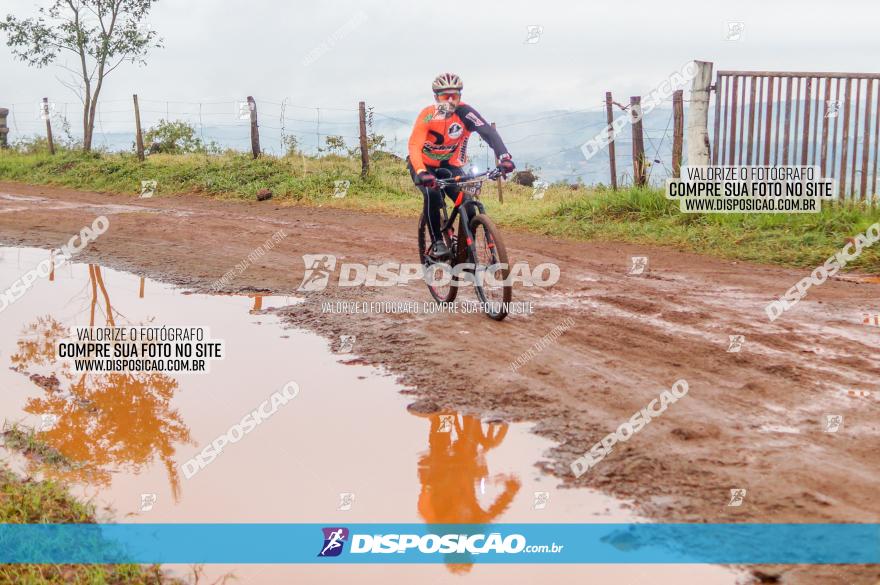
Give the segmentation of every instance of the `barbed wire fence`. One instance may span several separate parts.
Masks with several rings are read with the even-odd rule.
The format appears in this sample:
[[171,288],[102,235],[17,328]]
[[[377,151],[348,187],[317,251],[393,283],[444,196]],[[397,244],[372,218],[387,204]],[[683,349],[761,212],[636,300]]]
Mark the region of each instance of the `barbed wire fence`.
[[[590,161],[581,152],[582,144],[606,130],[605,103],[597,101],[596,106],[521,119],[499,120],[497,127],[521,169],[532,168],[550,176],[551,180],[592,184],[609,182],[609,155],[607,148]],[[327,138],[340,139],[345,147],[357,147],[359,142],[359,107],[320,106],[295,103],[288,98],[270,99],[254,96],[259,115],[260,151],[277,156],[286,155],[292,143],[307,156],[318,156],[328,151]],[[139,95],[141,127],[145,132],[162,122],[183,122],[193,127],[204,144],[214,144],[220,150],[251,151],[250,112],[246,98],[213,99],[201,101],[165,100]],[[45,135],[46,116],[52,122],[56,139],[76,140],[82,137],[82,106],[80,102],[50,100],[48,111],[41,101],[9,104],[10,138],[26,139]],[[99,102],[93,138],[93,147],[113,152],[135,150],[135,113],[131,99],[109,99]],[[670,99],[643,118],[648,183],[657,185],[672,175],[670,135],[673,121]],[[384,136],[384,149],[402,158],[406,156],[408,136],[414,120],[403,113],[370,107],[373,134]],[[615,138],[618,184],[632,183],[633,156],[633,137],[624,132]],[[487,144],[475,133],[468,152],[475,164],[493,166],[494,156]]]

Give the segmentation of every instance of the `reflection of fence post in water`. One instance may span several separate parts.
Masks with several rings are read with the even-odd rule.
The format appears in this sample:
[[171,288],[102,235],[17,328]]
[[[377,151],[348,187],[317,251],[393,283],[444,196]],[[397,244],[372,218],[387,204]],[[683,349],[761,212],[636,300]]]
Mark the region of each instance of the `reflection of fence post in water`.
[[97,303],[97,289],[100,288],[105,301],[106,309],[106,321],[109,326],[115,327],[109,296],[107,291],[101,274],[101,270],[99,266],[93,264],[89,264],[89,274],[92,291],[92,298],[90,312],[90,326],[94,327],[95,317],[95,311]]
[[97,286],[94,271],[95,267],[91,264],[88,265],[89,275],[89,281],[91,285],[92,295],[90,306],[90,320],[89,324],[91,328],[95,326],[95,314],[97,302]]
[[110,302],[109,295],[106,289],[101,272],[101,268],[99,266],[95,266],[95,275],[98,285],[100,288],[105,301],[106,311],[106,319],[111,327],[115,327],[115,325]]
[[145,277],[141,276],[140,278],[139,289],[139,294],[138,298],[143,299],[144,297],[145,281]]
[[50,266],[49,281],[54,283],[55,277],[55,251],[53,248],[50,252]]

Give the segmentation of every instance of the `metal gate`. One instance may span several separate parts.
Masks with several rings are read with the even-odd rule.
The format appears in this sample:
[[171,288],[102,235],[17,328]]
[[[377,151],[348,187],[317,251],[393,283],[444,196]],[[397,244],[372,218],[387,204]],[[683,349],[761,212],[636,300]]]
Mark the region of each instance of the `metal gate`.
[[860,200],[872,199],[878,192],[877,174],[880,137],[880,74],[746,71],[717,71],[715,86],[714,132],[711,159],[713,165],[813,165],[821,167],[822,177],[838,179],[838,195],[841,199]]

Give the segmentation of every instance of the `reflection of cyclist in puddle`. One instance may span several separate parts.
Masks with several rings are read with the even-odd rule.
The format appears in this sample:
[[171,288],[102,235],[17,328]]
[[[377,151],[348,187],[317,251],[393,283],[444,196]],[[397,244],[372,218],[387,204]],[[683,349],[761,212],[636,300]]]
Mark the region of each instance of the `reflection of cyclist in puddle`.
[[[497,474],[490,479],[485,453],[500,445],[506,435],[508,428],[506,423],[489,423],[485,431],[480,420],[472,416],[438,414],[422,415],[430,420],[429,449],[419,460],[419,476],[421,487],[418,503],[419,515],[429,524],[488,524],[506,510],[521,487],[520,481],[512,475]],[[478,491],[482,479],[488,479],[496,485],[503,485],[503,491],[488,508],[484,509],[478,499]],[[447,554],[447,567],[453,573],[467,573],[472,567],[470,554]],[[478,526],[473,532],[484,532]]]

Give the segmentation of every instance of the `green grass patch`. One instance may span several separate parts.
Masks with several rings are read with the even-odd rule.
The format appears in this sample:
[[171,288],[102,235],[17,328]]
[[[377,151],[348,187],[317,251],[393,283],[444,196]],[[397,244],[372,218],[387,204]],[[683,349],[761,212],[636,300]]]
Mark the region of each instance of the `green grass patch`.
[[[571,188],[559,185],[551,186],[540,200],[532,199],[533,188],[508,183],[504,185],[504,204],[499,203],[495,184],[484,185],[483,198],[490,213],[502,227],[576,239],[664,245],[726,258],[802,267],[815,267],[844,246],[846,238],[855,236],[880,219],[880,210],[866,205],[824,205],[820,214],[684,214],[657,189],[624,189],[616,192],[601,188]],[[185,193],[201,193],[211,197],[253,200],[262,187],[272,190],[275,204],[314,205],[416,217],[423,203],[402,161],[388,155],[372,162],[370,176],[361,179],[359,161],[346,157],[264,156],[257,160],[243,154],[155,154],[141,164],[132,153],[85,153],[65,150],[53,156],[39,150],[27,154],[11,150],[0,152],[0,180],[63,186],[114,194],[138,194],[142,180],[157,180],[159,197]],[[859,258],[847,266],[871,272],[880,272],[880,246],[865,249]],[[335,181],[350,181],[346,198],[334,198]]]
[[[79,502],[60,484],[50,480],[38,481],[31,479],[22,479],[0,464],[0,523],[33,524],[60,523],[95,523],[95,512],[92,505]],[[117,585],[180,584],[184,582],[165,575],[159,566],[144,566],[131,564],[119,565],[56,565],[0,564],[0,584],[31,584],[35,585],[68,583]]]
[[48,465],[59,468],[70,468],[74,464],[59,451],[41,439],[34,429],[21,426],[17,423],[4,422],[1,434],[5,448],[19,452],[27,457],[36,459]]

